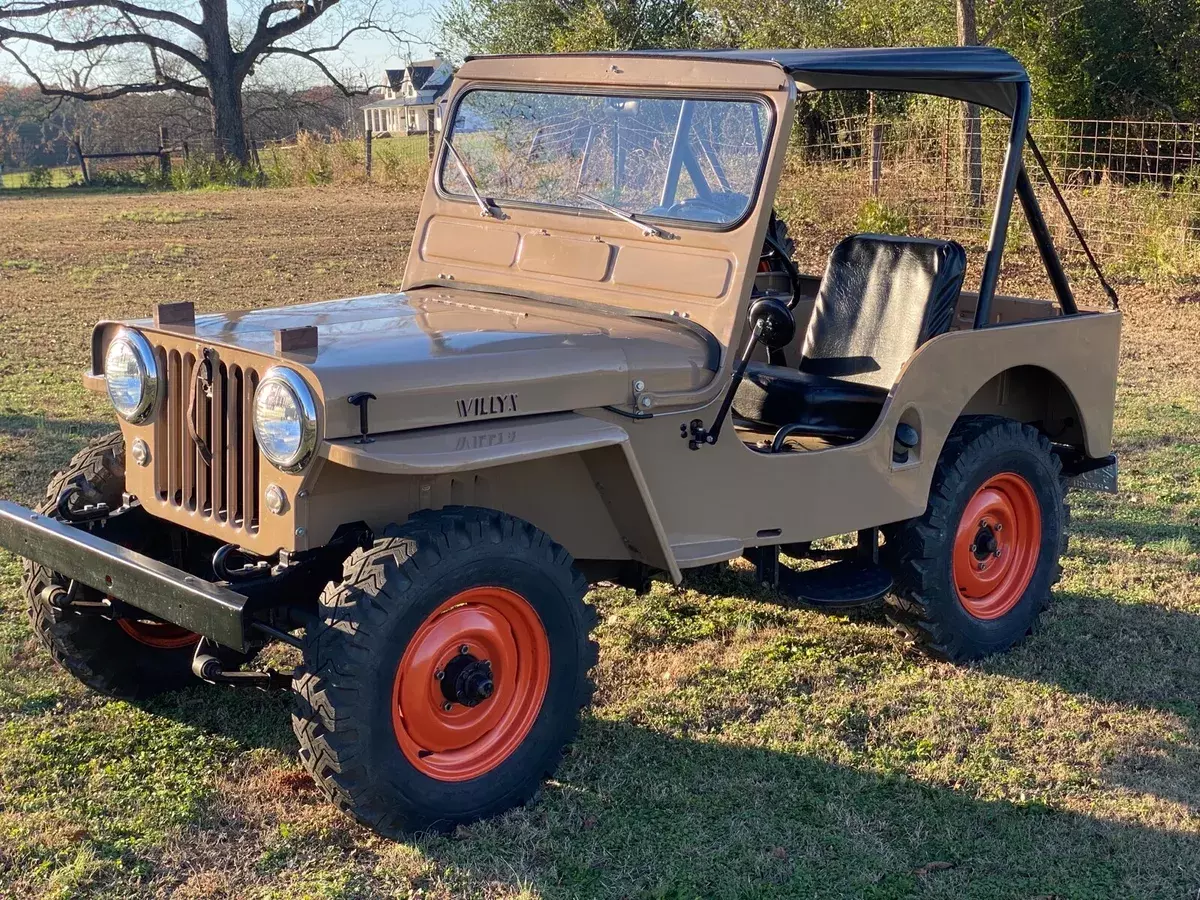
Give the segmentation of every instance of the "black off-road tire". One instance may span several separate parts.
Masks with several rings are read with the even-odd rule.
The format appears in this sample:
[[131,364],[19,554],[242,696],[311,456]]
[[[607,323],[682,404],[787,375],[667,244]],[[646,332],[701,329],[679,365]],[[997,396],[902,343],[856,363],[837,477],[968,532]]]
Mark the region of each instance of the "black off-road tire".
[[[68,580],[44,566],[25,561],[23,584],[32,629],[54,658],[64,669],[93,690],[118,699],[141,700],[197,682],[190,669],[195,645],[168,648],[151,646],[134,639],[115,622],[95,616],[64,615],[51,608],[43,593],[51,585],[67,589]],[[113,508],[121,506],[125,483],[125,445],[120,431],[100,437],[88,444],[49,483],[45,498],[37,511],[53,516],[60,493],[74,479],[82,474],[98,497]],[[133,511],[127,515],[145,515],[151,528],[148,514]]]
[[[965,416],[956,425],[944,447],[934,473],[928,506],[924,516],[886,527],[883,557],[892,570],[896,581],[895,593],[888,598],[887,613],[892,623],[917,646],[934,657],[950,661],[968,661],[1008,650],[1032,633],[1051,598],[1051,590],[1061,576],[1060,558],[1067,548],[1069,515],[1061,464],[1046,437],[1031,426],[997,416]],[[1028,585],[1012,608],[996,618],[978,618],[961,602],[954,575],[952,557],[956,533],[968,502],[990,478],[1013,472],[1031,486],[1040,511],[1041,531],[1037,561]]]
[[[383,835],[394,836],[424,831],[442,831],[525,804],[559,765],[563,749],[577,733],[580,710],[589,704],[595,688],[588,675],[599,650],[589,635],[595,623],[595,611],[582,600],[588,586],[567,551],[529,523],[499,512],[471,507],[450,507],[417,514],[403,524],[390,526],[371,548],[355,551],[345,563],[343,581],[328,585],[320,601],[320,622],[305,635],[304,662],[293,678],[296,700],[293,722],[302,762],[319,786],[340,809]],[[468,780],[448,781],[418,769],[401,748],[392,719],[397,678],[407,650],[438,609],[464,591],[493,585],[517,592],[537,612],[549,646],[549,679],[536,719],[519,745],[494,768]]]

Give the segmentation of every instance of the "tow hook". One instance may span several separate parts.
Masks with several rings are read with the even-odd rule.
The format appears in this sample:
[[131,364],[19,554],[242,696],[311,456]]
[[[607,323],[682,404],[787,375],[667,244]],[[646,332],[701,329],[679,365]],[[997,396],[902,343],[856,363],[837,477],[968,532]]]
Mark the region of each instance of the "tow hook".
[[192,671],[199,678],[209,683],[258,688],[266,690],[291,688],[292,674],[270,669],[263,671],[244,671],[236,669],[228,669],[218,655],[219,651],[206,639],[202,639],[198,645],[192,663]]
[[56,515],[63,521],[73,525],[87,524],[107,518],[112,511],[106,502],[85,503],[77,508],[72,508],[72,503],[78,496],[85,499],[99,496],[83,475],[77,475],[63,489],[59,494],[56,503]]

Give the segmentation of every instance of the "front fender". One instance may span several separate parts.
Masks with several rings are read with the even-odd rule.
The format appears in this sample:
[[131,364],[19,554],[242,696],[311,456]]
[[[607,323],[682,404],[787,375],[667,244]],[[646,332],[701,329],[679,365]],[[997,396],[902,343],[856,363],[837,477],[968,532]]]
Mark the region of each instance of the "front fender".
[[[320,452],[329,462],[361,474],[370,473],[386,482],[397,476],[429,482],[452,476],[489,470],[492,481],[505,482],[505,471],[494,471],[507,466],[520,467],[522,483],[528,484],[530,467],[566,456],[576,456],[582,463],[590,484],[583,486],[603,503],[631,559],[665,571],[678,583],[682,576],[624,427],[575,413],[554,414],[479,422],[373,436],[367,443],[355,438],[327,441]],[[587,535],[590,523],[580,520],[583,510],[597,508],[594,502],[581,502],[579,480],[562,480],[560,467],[545,464],[543,478],[537,478],[538,503],[526,503],[501,489],[493,501],[499,509],[525,517],[563,543],[578,557],[589,556],[587,537],[565,540],[562,535]]]

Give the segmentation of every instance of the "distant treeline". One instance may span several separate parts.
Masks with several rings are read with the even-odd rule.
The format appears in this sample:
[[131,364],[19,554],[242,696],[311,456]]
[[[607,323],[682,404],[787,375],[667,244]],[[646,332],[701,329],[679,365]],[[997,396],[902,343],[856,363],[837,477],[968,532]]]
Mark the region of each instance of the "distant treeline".
[[[167,127],[172,146],[184,142],[203,153],[211,142],[212,128],[208,106],[184,94],[131,95],[101,102],[62,101],[42,96],[34,86],[0,83],[0,162],[9,169],[59,165],[75,161],[73,142],[77,136],[87,153],[154,149],[158,144],[160,127]],[[361,98],[349,99],[330,86],[293,91],[277,89],[248,91],[244,98],[248,131],[254,140],[267,141],[291,138],[301,130],[321,134],[354,129],[362,120],[356,109],[368,100]]]
[[1027,65],[1034,80],[1038,116],[1077,119],[1200,120],[1200,2],[1196,0],[613,0],[451,0],[441,18],[446,34],[469,52],[493,53],[694,47],[794,47],[942,45],[958,43],[960,12],[973,12],[978,42],[1009,49]]

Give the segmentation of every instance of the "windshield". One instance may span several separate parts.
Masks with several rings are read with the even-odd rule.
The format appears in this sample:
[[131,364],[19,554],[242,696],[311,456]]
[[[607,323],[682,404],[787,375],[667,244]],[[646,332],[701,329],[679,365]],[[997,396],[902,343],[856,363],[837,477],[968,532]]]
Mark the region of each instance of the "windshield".
[[[721,225],[736,224],[748,211],[764,165],[770,119],[768,104],[755,100],[722,100],[475,89],[462,96],[448,134],[483,196],[502,205],[506,200],[597,211],[593,197],[628,214]],[[473,192],[449,153],[443,155],[440,177],[443,190],[470,199]]]

